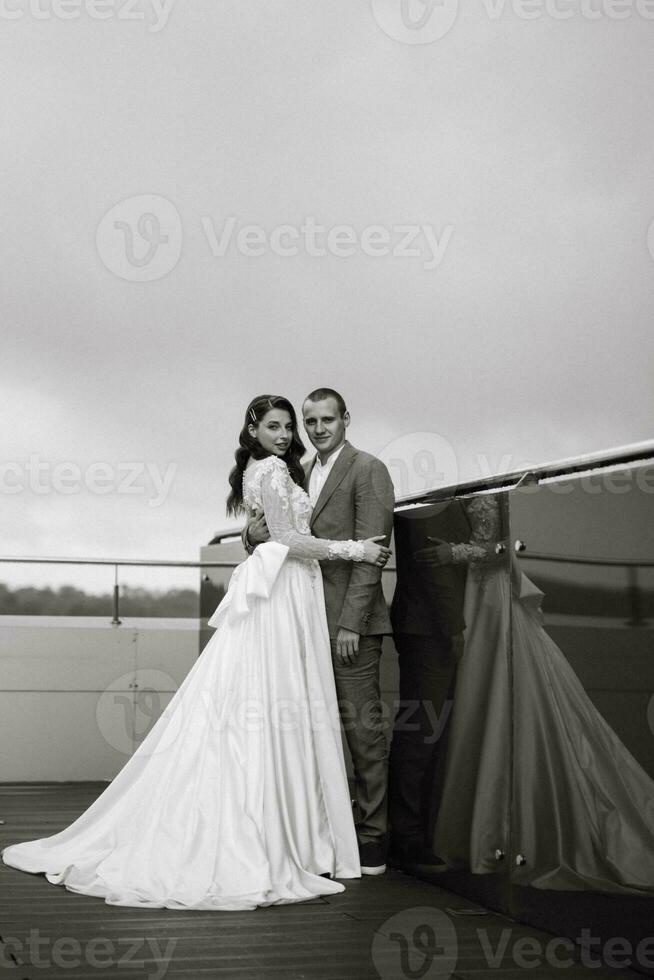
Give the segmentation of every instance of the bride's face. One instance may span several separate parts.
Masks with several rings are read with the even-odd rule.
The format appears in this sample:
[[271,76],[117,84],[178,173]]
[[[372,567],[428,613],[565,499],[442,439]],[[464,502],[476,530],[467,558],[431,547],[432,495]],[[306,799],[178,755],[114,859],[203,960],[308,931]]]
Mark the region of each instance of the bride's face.
[[286,452],[291,444],[293,433],[293,426],[290,414],[282,409],[270,409],[257,425],[249,425],[249,432],[260,444],[266,452],[282,457]]

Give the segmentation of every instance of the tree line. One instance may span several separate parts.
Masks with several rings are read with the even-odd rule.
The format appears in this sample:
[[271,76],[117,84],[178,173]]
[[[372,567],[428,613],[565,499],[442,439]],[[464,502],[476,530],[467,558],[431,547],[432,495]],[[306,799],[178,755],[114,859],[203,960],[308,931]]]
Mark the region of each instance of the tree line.
[[[58,588],[44,587],[26,587],[12,588],[0,582],[0,615],[83,616],[111,616],[113,607],[113,593],[91,594],[75,587],[65,585]],[[159,591],[125,585],[120,587],[120,617],[166,617],[197,618],[199,614],[199,598],[197,590],[186,588],[175,588]]]

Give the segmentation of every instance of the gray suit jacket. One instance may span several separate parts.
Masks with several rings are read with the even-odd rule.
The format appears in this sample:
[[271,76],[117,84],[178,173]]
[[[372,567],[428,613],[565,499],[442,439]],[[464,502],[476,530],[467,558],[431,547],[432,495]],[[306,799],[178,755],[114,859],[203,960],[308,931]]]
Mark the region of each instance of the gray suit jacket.
[[[383,534],[388,545],[393,528],[394,488],[386,466],[374,456],[356,449],[347,440],[329,475],[314,506],[310,526],[314,537],[334,540],[363,539]],[[325,559],[321,564],[330,637],[335,638],[340,627],[365,635],[390,634],[392,630],[387,606],[381,584],[381,568],[364,563]],[[305,488],[308,492],[310,475],[316,458],[306,466]]]

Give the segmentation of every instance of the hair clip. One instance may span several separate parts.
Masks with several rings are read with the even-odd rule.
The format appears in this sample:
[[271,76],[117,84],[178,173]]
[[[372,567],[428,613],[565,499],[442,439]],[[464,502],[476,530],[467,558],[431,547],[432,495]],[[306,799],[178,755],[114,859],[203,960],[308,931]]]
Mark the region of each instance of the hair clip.
[[249,412],[251,418],[253,423],[257,424],[258,420],[255,411],[251,408]]

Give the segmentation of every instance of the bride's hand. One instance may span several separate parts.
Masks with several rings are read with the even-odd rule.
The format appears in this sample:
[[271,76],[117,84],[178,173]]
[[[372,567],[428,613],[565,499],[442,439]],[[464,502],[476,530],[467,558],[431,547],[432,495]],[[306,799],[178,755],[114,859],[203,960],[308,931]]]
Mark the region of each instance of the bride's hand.
[[371,538],[363,540],[364,552],[364,556],[363,561],[369,564],[375,565],[383,568],[386,564],[391,554],[391,550],[384,545],[377,543],[385,540],[385,535],[379,535]]
[[435,536],[428,536],[427,540],[434,543],[432,546],[421,549],[415,552],[413,557],[416,562],[434,566],[441,566],[448,565],[453,563],[453,554],[451,544]]

